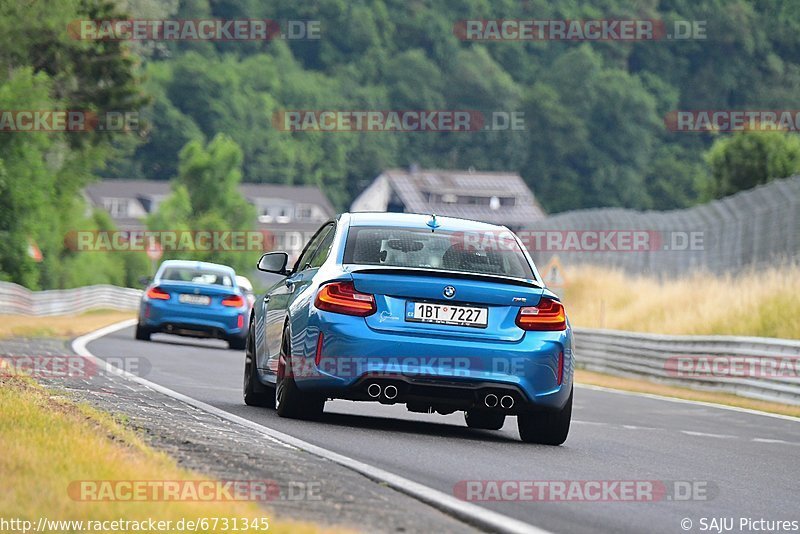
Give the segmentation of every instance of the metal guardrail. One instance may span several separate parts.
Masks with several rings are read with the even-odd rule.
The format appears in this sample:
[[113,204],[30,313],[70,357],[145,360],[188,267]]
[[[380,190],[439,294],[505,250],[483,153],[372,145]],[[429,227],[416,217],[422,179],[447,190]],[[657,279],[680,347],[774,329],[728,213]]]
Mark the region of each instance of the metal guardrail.
[[800,341],[769,338],[731,336],[678,336],[580,328],[575,328],[575,348],[578,367],[620,376],[645,377],[662,382],[696,389],[711,390],[757,399],[782,403],[800,405]]
[[38,316],[49,316],[84,312],[97,309],[109,309],[126,311],[138,309],[142,291],[138,289],[125,288],[109,285],[96,285],[64,290],[31,291],[19,285],[6,282],[0,282],[0,314],[8,314]]

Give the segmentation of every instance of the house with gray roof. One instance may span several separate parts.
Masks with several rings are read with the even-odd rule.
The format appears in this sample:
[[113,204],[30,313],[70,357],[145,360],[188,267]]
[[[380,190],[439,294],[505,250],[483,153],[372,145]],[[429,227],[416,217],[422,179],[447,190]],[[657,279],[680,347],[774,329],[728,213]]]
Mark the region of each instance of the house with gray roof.
[[354,212],[375,211],[425,213],[464,218],[505,225],[514,230],[544,218],[545,214],[532,192],[517,173],[468,170],[423,170],[413,166],[408,169],[390,169],[383,172],[353,201],[350,210]]
[[[334,208],[319,188],[312,186],[296,186],[254,183],[244,183],[239,186],[240,193],[255,207],[257,214],[257,229],[266,230],[273,236],[273,248],[286,251],[292,256],[298,255],[304,245],[320,225],[335,214]],[[87,186],[83,194],[91,206],[107,210],[118,228],[123,231],[146,230],[145,217],[158,209],[159,204],[171,194],[171,182],[147,180],[104,180]]]

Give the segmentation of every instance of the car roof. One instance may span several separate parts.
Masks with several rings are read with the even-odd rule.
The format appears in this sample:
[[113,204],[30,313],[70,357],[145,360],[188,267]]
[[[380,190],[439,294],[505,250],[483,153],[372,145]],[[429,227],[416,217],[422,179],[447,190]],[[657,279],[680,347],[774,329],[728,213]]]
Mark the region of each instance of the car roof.
[[[380,226],[413,227],[428,229],[427,223],[431,220],[432,214],[376,212],[358,212],[342,214],[349,216],[349,226]],[[488,231],[509,230],[504,226],[466,219],[436,215],[436,221],[439,225],[436,229],[455,231]]]
[[235,277],[235,273],[234,269],[226,265],[207,262],[187,260],[165,260],[158,269],[160,270],[166,267],[181,267],[202,270],[221,270],[229,273]]
[[237,284],[242,288],[248,290],[253,290],[253,288],[252,284],[249,279],[241,275],[236,275]]

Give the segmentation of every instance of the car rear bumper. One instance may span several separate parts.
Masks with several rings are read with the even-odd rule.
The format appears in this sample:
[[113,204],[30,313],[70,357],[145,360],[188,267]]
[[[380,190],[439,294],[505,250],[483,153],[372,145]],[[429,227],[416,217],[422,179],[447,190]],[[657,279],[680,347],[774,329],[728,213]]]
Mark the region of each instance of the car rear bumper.
[[237,308],[203,307],[185,304],[150,300],[141,302],[139,316],[139,323],[154,332],[164,332],[197,337],[208,337],[227,338],[246,335],[247,326],[246,317],[248,311],[244,308]]
[[[517,410],[540,407],[559,409],[567,402],[572,385],[574,363],[570,331],[550,332],[526,332],[522,339],[513,342],[481,340],[478,333],[470,339],[380,332],[370,328],[362,318],[323,312],[312,314],[304,338],[292,340],[292,363],[295,380],[301,389],[325,394],[331,397],[358,400],[381,400],[366,393],[369,384],[377,382],[383,386],[391,383],[397,387],[398,395],[392,402],[425,402],[432,400],[464,409],[483,406],[483,399],[488,392],[511,394]],[[315,360],[319,333],[323,335],[318,366]],[[563,357],[562,379],[558,381],[561,353]]]

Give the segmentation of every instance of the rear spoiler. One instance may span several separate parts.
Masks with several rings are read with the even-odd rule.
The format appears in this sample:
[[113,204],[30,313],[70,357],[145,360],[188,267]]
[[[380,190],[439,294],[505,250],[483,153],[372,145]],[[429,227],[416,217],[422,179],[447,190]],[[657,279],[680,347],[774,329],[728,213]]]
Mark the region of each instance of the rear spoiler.
[[508,284],[543,289],[542,286],[530,280],[510,277],[506,277],[487,274],[445,270],[414,268],[369,266],[359,266],[357,265],[353,267],[345,266],[348,272],[352,273],[369,274],[382,274],[413,275],[449,278],[456,278]]

